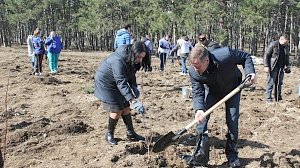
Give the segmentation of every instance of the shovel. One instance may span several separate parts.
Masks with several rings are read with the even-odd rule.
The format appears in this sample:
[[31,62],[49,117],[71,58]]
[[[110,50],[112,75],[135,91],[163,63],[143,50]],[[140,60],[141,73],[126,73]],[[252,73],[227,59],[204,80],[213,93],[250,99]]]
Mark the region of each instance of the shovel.
[[[189,124],[185,127],[174,134],[172,131],[168,133],[162,137],[158,139],[158,141],[154,144],[153,149],[152,151],[156,153],[164,150],[165,149],[177,140],[178,140],[180,136],[181,136],[188,131],[187,130],[197,123],[197,120],[195,120]],[[204,117],[205,117],[209,115],[215,109],[223,103],[239,92],[244,88],[249,86],[252,84],[246,84],[248,80],[249,80],[251,76],[247,76],[242,82],[239,86],[232,91],[218,102],[206,111],[205,110]]]

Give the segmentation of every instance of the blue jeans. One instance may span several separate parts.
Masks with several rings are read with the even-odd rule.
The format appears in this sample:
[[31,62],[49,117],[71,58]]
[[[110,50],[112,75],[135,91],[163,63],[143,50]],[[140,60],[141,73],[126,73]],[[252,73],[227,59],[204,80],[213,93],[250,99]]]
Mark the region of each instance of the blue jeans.
[[58,60],[59,54],[56,54],[48,52],[47,57],[48,55],[49,65],[49,66],[51,73],[57,73],[58,67]]
[[181,57],[182,69],[182,73],[187,73],[187,69],[186,64],[187,57]]
[[[227,140],[227,144],[233,144],[234,143],[235,144],[231,146],[235,146],[238,138],[238,126],[239,112],[240,98],[241,92],[239,92],[231,98],[225,102],[226,110],[226,124],[228,128]],[[205,105],[205,109],[209,109],[211,107],[220,100],[220,99],[209,93],[207,94],[206,92]],[[205,133],[207,131],[207,127],[210,116],[207,116],[207,120],[203,123],[197,124],[196,128],[196,132],[199,134]],[[237,158],[238,153],[237,152],[234,148],[230,148],[231,147],[226,146],[227,149],[226,154],[227,154],[229,158]]]
[[277,101],[282,99],[281,94],[281,87],[283,83],[284,73],[283,68],[281,68],[277,66],[275,66],[275,67],[268,75],[266,91],[266,96],[267,100],[273,101],[272,100],[272,91],[275,83],[274,96],[276,101]]
[[168,53],[160,53],[160,70],[163,71],[166,64],[167,54]]

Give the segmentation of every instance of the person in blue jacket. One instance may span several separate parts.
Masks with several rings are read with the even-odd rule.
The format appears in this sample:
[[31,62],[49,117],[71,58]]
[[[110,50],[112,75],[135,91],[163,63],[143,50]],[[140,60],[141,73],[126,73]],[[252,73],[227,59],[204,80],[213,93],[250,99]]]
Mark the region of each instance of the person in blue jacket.
[[41,76],[42,74],[42,66],[43,56],[45,52],[45,47],[44,42],[41,37],[42,36],[42,32],[41,29],[37,28],[34,32],[32,40],[33,45],[34,49],[34,75],[37,76]]
[[[242,65],[246,76],[251,75],[250,83],[254,83],[256,79],[254,66],[250,54],[238,50],[234,50],[227,47],[216,49],[210,52],[203,46],[195,46],[190,53],[190,61],[192,66],[190,66],[189,71],[192,87],[193,101],[195,113],[195,118],[198,122],[196,129],[198,136],[197,143],[193,155],[184,157],[190,165],[197,166],[207,166],[209,159],[209,148],[207,124],[209,119],[209,115],[206,119],[203,116],[204,112],[237,87],[242,82],[242,74],[237,66],[238,65]],[[238,157],[238,153],[236,148],[238,137],[238,121],[239,117],[240,91],[226,102],[226,123],[228,128],[227,141],[225,151],[228,161],[230,167],[237,167],[241,165]]]
[[59,36],[57,36],[55,31],[51,31],[49,37],[45,40],[45,44],[48,45],[47,50],[47,55],[49,62],[49,66],[51,74],[56,74],[58,71],[58,59],[61,51],[63,47],[61,40]]
[[118,121],[121,116],[127,128],[127,138],[134,140],[144,140],[144,137],[140,136],[134,130],[130,110],[130,102],[136,111],[141,114],[145,114],[145,110],[143,104],[137,99],[140,94],[137,88],[136,77],[135,75],[136,71],[140,69],[140,65],[143,60],[149,58],[146,56],[147,50],[146,45],[142,42],[137,42],[133,44],[125,45],[121,46],[100,64],[98,70],[96,71],[94,84],[95,86],[95,95],[101,102],[102,106],[105,111],[109,112],[108,129],[105,138],[108,143],[112,145],[117,145],[117,141],[114,137],[114,131]]
[[119,47],[124,45],[131,44],[131,36],[130,32],[131,24],[128,24],[124,26],[125,27],[117,31],[114,43],[114,49],[120,48]]

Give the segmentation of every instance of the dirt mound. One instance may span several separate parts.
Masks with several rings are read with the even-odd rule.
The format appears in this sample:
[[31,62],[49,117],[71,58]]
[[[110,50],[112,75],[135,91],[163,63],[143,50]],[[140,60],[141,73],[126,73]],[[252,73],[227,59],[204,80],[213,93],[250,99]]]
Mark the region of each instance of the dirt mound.
[[71,75],[69,74],[82,75],[87,75],[90,73],[86,71],[78,68],[74,69],[72,69],[65,72],[65,74]]
[[63,135],[63,134],[70,135],[75,135],[85,133],[89,133],[89,132],[94,130],[94,128],[93,128],[87,124],[82,121],[74,119],[70,119],[72,120],[63,121],[56,123],[52,125],[48,132],[49,135],[56,135],[54,134]]
[[64,83],[62,81],[54,77],[48,77],[46,78],[41,78],[43,79],[43,83],[49,85],[58,85]]
[[12,124],[10,127],[10,131],[18,129],[21,129],[28,126],[32,124],[32,122],[29,122],[23,121],[21,122],[16,124]]
[[65,121],[60,121],[56,122],[51,120],[47,118],[42,118],[34,122],[28,121],[23,121],[19,123],[10,125],[9,130],[14,133],[12,133],[11,141],[9,143],[10,145],[15,146],[27,141],[28,140],[33,137],[40,138],[45,138],[50,136],[61,135],[75,135],[85,133],[89,133],[89,132],[94,130],[95,129],[82,121],[74,119],[70,119]]
[[131,144],[126,144],[125,147],[126,152],[130,153],[131,154],[138,154],[143,155],[147,153],[148,151],[146,147],[145,148],[145,144],[141,143],[135,143]]
[[299,160],[300,155],[298,150],[293,150],[289,153],[281,152],[282,153],[277,152],[267,153],[263,155],[258,159],[256,160],[260,161],[260,166],[263,167],[291,167],[293,168],[300,167],[300,163]]
[[15,124],[11,124],[9,128],[9,131],[13,133],[10,134],[12,134],[10,140],[8,144],[13,146],[18,145],[28,140],[33,137],[41,137],[45,136],[44,134],[46,131],[45,127],[49,125],[51,121],[51,120],[46,118],[42,118],[34,122],[30,121],[23,121],[19,123]]
[[63,81],[53,76],[48,75],[46,76],[34,76],[31,80],[32,82],[40,84],[51,85],[56,85],[65,84],[72,83],[69,81]]

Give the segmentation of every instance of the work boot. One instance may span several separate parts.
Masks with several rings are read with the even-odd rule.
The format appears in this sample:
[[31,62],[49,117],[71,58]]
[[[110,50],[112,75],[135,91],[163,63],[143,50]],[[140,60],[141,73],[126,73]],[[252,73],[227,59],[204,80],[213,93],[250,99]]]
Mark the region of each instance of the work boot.
[[238,157],[237,144],[237,139],[233,134],[229,133],[226,135],[227,139],[226,146],[225,150],[226,156],[228,160],[228,163],[230,167],[240,167],[240,162]]
[[129,115],[122,115],[123,120],[127,128],[127,137],[128,139],[137,141],[141,140],[145,140],[145,138],[139,135],[135,132],[133,127],[131,114],[127,114]]
[[105,138],[108,143],[112,145],[117,145],[117,142],[114,137],[114,131],[118,121],[118,119],[112,119],[110,116],[109,118],[108,130],[105,137]]
[[279,97],[275,97],[275,101],[278,102],[282,100],[282,97],[280,95]]
[[4,160],[3,159],[1,149],[0,152],[0,168],[3,168],[4,164]]
[[208,166],[209,156],[209,138],[207,134],[199,134],[197,138],[197,141],[193,155],[190,156],[186,155],[182,157],[182,158],[186,160],[190,166],[202,166],[206,167]]
[[231,160],[229,162],[229,167],[233,168],[238,167],[240,167],[240,162],[239,158],[235,158],[237,159]]

